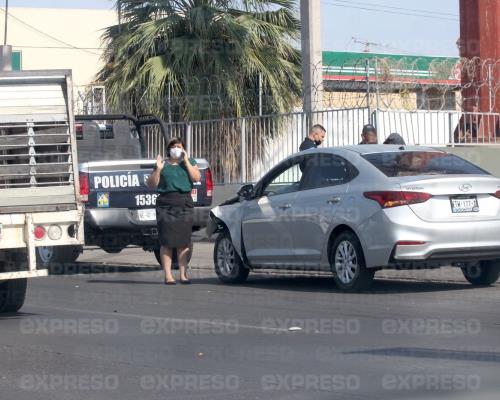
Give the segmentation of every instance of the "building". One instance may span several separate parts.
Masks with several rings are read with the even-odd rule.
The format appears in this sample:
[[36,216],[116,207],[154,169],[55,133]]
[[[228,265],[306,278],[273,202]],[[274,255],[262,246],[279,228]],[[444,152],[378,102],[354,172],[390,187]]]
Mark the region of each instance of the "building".
[[325,51],[323,55],[324,102],[325,108],[345,108],[368,107],[372,108],[416,110],[420,109],[431,110],[454,110],[460,108],[460,76],[459,59],[451,57],[435,57],[369,53],[337,52]]
[[[77,107],[104,101],[104,93],[100,84],[95,82],[95,76],[102,66],[102,43],[101,36],[106,27],[117,24],[118,20],[117,13],[113,10],[91,9],[38,8],[10,7],[9,11],[7,43],[13,46],[13,68],[26,70],[35,69],[71,69],[73,73],[73,80],[75,87],[75,99]],[[0,32],[4,32],[4,8],[0,13]]]

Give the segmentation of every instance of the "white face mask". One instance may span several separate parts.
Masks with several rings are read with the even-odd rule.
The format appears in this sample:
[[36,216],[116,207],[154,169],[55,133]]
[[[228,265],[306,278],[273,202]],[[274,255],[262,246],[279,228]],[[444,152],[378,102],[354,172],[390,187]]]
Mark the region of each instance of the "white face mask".
[[174,159],[178,159],[181,158],[183,151],[182,149],[177,147],[174,147],[170,149],[170,157]]

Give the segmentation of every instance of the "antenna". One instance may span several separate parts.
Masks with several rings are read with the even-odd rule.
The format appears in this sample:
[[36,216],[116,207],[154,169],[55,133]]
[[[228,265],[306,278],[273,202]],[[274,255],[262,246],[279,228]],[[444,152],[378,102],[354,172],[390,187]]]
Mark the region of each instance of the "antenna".
[[374,42],[371,42],[365,39],[356,37],[352,37],[352,41],[357,44],[362,44],[365,46],[363,52],[365,53],[369,53],[370,51],[370,46],[379,47],[385,47],[383,44]]

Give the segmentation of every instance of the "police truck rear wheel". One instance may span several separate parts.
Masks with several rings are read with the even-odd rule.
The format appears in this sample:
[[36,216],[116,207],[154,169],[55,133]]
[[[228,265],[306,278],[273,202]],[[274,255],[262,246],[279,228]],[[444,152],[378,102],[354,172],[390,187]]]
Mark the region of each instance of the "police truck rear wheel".
[[74,263],[77,259],[83,250],[82,246],[42,246],[36,248],[37,264],[42,267],[47,268],[55,263],[59,263],[64,266],[64,264]]

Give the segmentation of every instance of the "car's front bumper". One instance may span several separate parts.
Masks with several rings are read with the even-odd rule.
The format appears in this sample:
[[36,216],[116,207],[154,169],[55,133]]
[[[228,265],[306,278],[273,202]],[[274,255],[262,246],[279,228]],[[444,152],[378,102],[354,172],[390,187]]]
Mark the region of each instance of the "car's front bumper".
[[[382,210],[374,215],[359,228],[366,261],[368,267],[381,267],[401,263],[414,263],[417,267],[420,261],[422,265],[434,263],[443,264],[455,262],[471,261],[500,258],[500,222],[495,220],[487,220],[471,222],[426,222],[419,218],[407,207],[398,207],[398,208]],[[413,242],[413,244],[398,244],[398,242]]]

